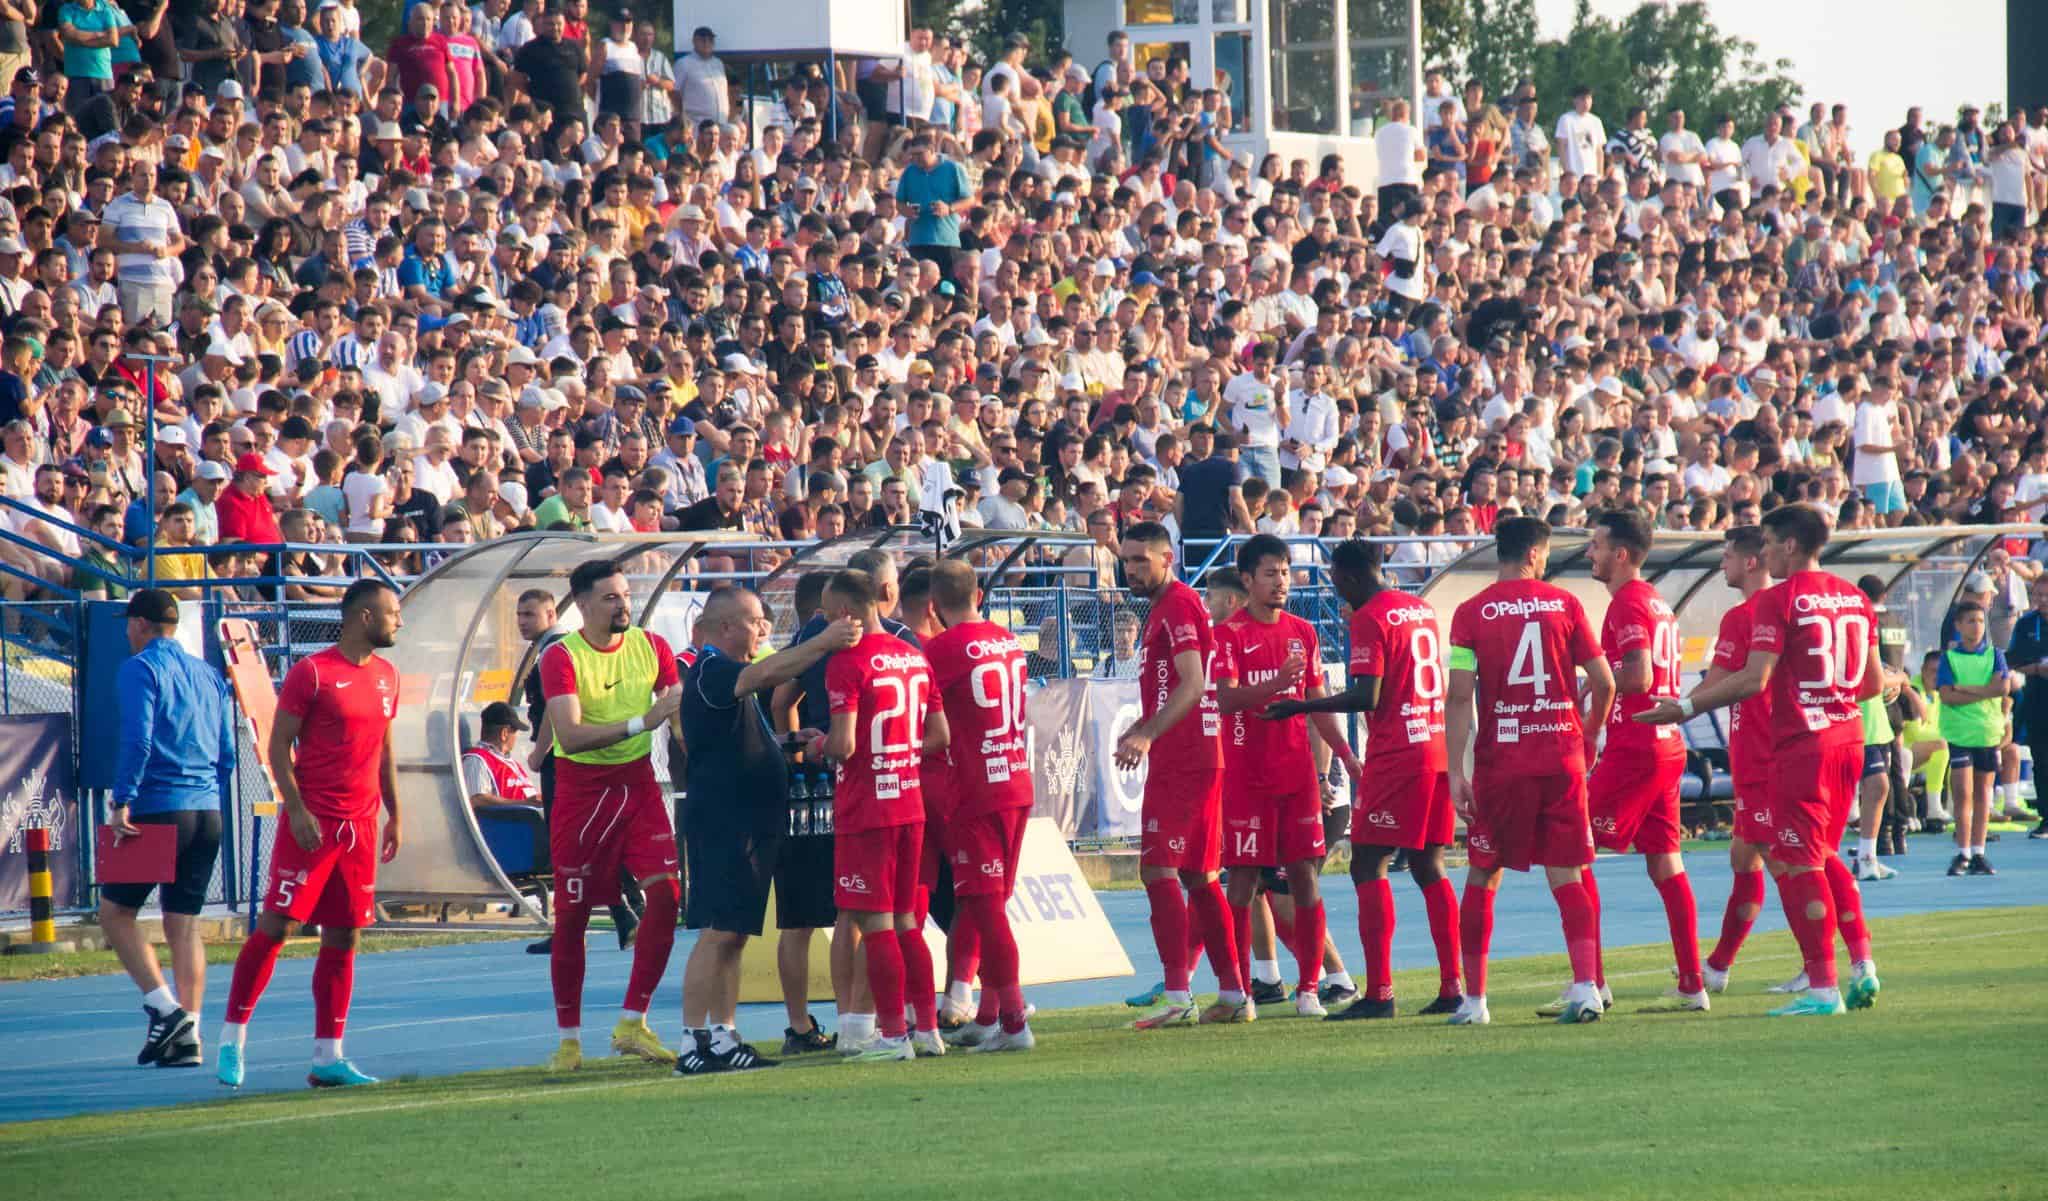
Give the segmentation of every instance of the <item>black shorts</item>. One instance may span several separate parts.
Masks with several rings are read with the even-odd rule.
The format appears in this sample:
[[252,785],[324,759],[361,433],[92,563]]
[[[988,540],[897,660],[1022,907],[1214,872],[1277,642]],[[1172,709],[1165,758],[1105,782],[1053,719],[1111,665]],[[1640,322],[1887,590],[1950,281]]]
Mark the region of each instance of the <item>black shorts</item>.
[[1866,745],[1864,749],[1863,762],[1860,778],[1866,779],[1882,775],[1887,775],[1890,771],[1893,760],[1894,748],[1891,743],[1877,745]]
[[762,934],[769,889],[785,840],[779,835],[765,836],[692,822],[685,838],[688,888],[685,928],[751,935]]
[[830,928],[835,924],[838,912],[834,899],[834,841],[831,835],[808,835],[785,839],[774,873],[774,887],[777,914],[776,927],[781,930]]
[[[218,810],[189,810],[162,813],[133,815],[130,820],[136,825],[174,825],[177,829],[177,854],[174,879],[161,885],[160,901],[163,912],[195,916],[203,909],[219,853],[222,836],[222,820]],[[159,885],[135,883],[100,885],[102,898],[131,909],[141,909]]]
[[1324,842],[1325,847],[1333,846],[1339,839],[1348,838],[1352,813],[1351,807],[1348,801],[1333,808],[1325,809],[1323,814]]
[[1999,747],[1971,747],[1949,744],[1951,770],[1958,768],[1967,768],[1974,771],[1995,773],[1999,770],[2000,762]]

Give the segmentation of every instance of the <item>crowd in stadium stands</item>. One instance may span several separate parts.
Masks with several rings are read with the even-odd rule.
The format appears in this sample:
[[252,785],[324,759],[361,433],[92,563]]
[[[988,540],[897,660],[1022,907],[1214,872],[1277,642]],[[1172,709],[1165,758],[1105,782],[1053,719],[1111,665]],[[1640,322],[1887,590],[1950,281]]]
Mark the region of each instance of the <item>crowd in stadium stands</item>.
[[[36,596],[30,577],[111,596],[137,564],[67,527],[161,548],[156,576],[196,596],[204,579],[328,573],[321,553],[236,551],[237,544],[378,544],[395,570],[515,529],[734,530],[791,542],[890,523],[1113,532],[1155,516],[1189,539],[1229,533],[1483,535],[1506,513],[1577,525],[1614,506],[1642,509],[1660,529],[1723,530],[1792,500],[1818,502],[1842,527],[2039,520],[2048,501],[2048,434],[2044,432],[2048,111],[1929,122],[1916,107],[1870,156],[1851,152],[1850,114],[1820,103],[1740,130],[1719,113],[1647,113],[1624,95],[1537,96],[1528,82],[1428,78],[1421,111],[1385,102],[1373,138],[1378,185],[1347,183],[1343,163],[1233,153],[1229,81],[1195,79],[1177,58],[1138,63],[1120,31],[1097,63],[1012,40],[993,62],[919,28],[897,60],[786,67],[755,124],[708,28],[676,57],[634,13],[565,0],[410,3],[388,45],[366,46],[351,0],[0,0],[0,476],[7,597]],[[2021,613],[2041,542],[2014,539],[1998,604]],[[1419,576],[1454,543],[1404,547],[1394,563]]]

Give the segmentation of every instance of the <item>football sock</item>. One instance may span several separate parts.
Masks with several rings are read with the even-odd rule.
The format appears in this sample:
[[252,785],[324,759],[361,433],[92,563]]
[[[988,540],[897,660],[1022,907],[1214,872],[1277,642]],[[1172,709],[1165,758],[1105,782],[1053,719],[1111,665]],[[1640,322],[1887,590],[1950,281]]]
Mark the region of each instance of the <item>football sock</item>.
[[[1251,925],[1252,911],[1250,906],[1241,907],[1233,905],[1229,907],[1234,948],[1237,954],[1238,978],[1247,991],[1251,978]],[[1259,903],[1255,897],[1253,904]]]
[[1327,916],[1324,904],[1320,898],[1312,905],[1296,904],[1296,913],[1294,950],[1298,967],[1298,990],[1315,991],[1321,976],[1324,944],[1327,930]]
[[1810,989],[1833,989],[1837,982],[1834,943],[1836,918],[1832,893],[1821,871],[1786,873],[1780,880],[1780,894],[1788,922],[1801,951]]
[[[972,910],[979,918],[983,964],[983,1012],[977,1014],[977,1022],[985,1025],[999,1015],[1005,1029],[1013,1032],[1024,1025],[1024,1004],[1019,975],[1019,954],[1003,899],[993,894],[964,899],[972,902]],[[991,1012],[991,995],[994,999]]]
[[1873,837],[1864,837],[1859,835],[1856,846],[1856,853],[1860,861],[1867,861],[1877,856],[1877,840]]
[[1869,960],[1871,956],[1871,936],[1863,915],[1860,890],[1847,866],[1838,856],[1829,855],[1825,867],[1826,878],[1836,916],[1837,928],[1852,962]]
[[145,994],[144,1004],[158,1015],[167,1015],[181,1008],[179,1002],[167,986],[161,985]]
[[863,934],[863,944],[867,949],[867,965],[871,989],[876,1003],[876,1022],[883,1037],[900,1038],[905,1034],[904,1012],[905,966],[897,931],[889,930]]
[[1244,992],[1244,980],[1240,970],[1233,925],[1220,881],[1210,880],[1196,885],[1192,891],[1194,916],[1202,931],[1212,968],[1217,974],[1220,995]]
[[342,1036],[352,995],[355,952],[352,948],[323,946],[319,950],[313,970],[311,984],[314,1002],[316,1038],[339,1040]]
[[1696,901],[1687,873],[1680,871],[1656,883],[1663,904],[1678,970],[1678,988],[1682,993],[1698,993],[1703,987],[1700,961]]
[[937,1029],[937,1006],[933,959],[921,928],[908,931],[898,930],[899,953],[904,965],[904,985],[909,1004],[915,1014],[916,1030],[932,1031]]
[[[1278,959],[1256,959],[1251,961],[1251,979],[1257,983],[1278,984],[1281,979]],[[1240,929],[1240,936],[1249,941],[1249,926]]]
[[1428,921],[1438,963],[1440,978],[1439,996],[1450,997],[1460,995],[1460,935],[1459,902],[1455,884],[1447,877],[1441,877],[1423,889]]
[[1191,962],[1187,957],[1191,934],[1188,909],[1179,881],[1171,877],[1147,881],[1145,886],[1150,907],[1150,922],[1163,971],[1165,987],[1169,993],[1184,993],[1188,991]]
[[974,1005],[974,989],[971,982],[955,978],[949,981],[946,992],[946,999],[957,1006],[968,1007]]
[[271,978],[282,940],[270,937],[258,930],[251,930],[238,954],[231,979],[226,1010],[226,1022],[236,1026],[246,1025]]
[[343,1058],[342,1039],[338,1037],[316,1037],[313,1061],[316,1066],[327,1066],[338,1062]]
[[1733,883],[1724,913],[1719,940],[1707,960],[1708,965],[1721,972],[1729,971],[1752,927],[1765,897],[1764,870],[1734,872]]
[[661,981],[671,955],[680,904],[680,889],[677,881],[664,878],[645,888],[645,901],[633,949],[633,958],[624,1003],[625,1009],[644,1015]]
[[1970,853],[1973,858],[1982,858],[1985,854],[1986,843],[1981,842],[1973,844],[1970,848]]
[[1376,878],[1356,884],[1359,932],[1365,961],[1366,988],[1365,995],[1370,1000],[1388,1000],[1394,996],[1391,975],[1391,944],[1395,927],[1395,916],[1390,879]]
[[1331,987],[1356,990],[1356,985],[1349,973],[1345,971],[1333,971],[1325,973],[1324,983]]
[[[1183,961],[1186,971],[1186,977],[1191,981],[1203,958],[1205,951],[1203,935],[1198,923],[1184,918],[1185,932]],[[1183,891],[1183,901],[1184,913],[1191,902],[1190,897]]]
[[555,929],[550,944],[550,975],[558,1028],[581,1027],[581,1002],[585,973],[585,939],[589,918],[589,907],[582,903],[565,903],[559,886],[556,891]]
[[729,1025],[715,1024],[710,1027],[710,1045],[713,1053],[723,1055],[738,1049],[739,1043],[735,1030]]
[[1604,954],[1601,947],[1602,940],[1601,931],[1602,905],[1596,878],[1590,863],[1582,870],[1581,881],[1591,913],[1591,931],[1594,959],[1594,971],[1593,982],[1602,987],[1606,986],[1604,971]]
[[222,1045],[232,1045],[238,1048],[245,1046],[247,1027],[245,1023],[229,1022],[223,1022],[218,1042]]
[[1582,882],[1575,881],[1553,889],[1553,896],[1559,910],[1574,983],[1595,983],[1599,969],[1598,930],[1594,907]]
[[1487,982],[1487,960],[1493,925],[1493,890],[1478,886],[1470,886],[1460,901],[1460,937],[1465,995],[1472,997],[1485,997]]
[[839,1017],[839,1035],[842,1041],[850,1043],[861,1041],[873,1036],[876,1030],[876,1020],[874,1014],[840,1012]]

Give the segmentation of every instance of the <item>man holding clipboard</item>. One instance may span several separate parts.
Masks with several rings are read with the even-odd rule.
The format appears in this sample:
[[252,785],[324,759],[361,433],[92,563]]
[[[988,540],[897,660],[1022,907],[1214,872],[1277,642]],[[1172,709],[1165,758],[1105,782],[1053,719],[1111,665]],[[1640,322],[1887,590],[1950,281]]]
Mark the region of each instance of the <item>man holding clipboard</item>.
[[[102,835],[100,923],[124,968],[143,993],[149,1028],[137,1064],[195,1068],[202,1059],[197,1023],[205,982],[205,953],[196,918],[203,906],[222,838],[221,783],[236,754],[234,714],[223,678],[174,640],[180,616],[176,600],[166,590],[139,589],[128,599],[126,632],[133,655],[117,669],[122,728],[108,831]],[[139,910],[159,886],[165,940],[171,948],[175,991],[167,987],[151,944],[136,923]]]

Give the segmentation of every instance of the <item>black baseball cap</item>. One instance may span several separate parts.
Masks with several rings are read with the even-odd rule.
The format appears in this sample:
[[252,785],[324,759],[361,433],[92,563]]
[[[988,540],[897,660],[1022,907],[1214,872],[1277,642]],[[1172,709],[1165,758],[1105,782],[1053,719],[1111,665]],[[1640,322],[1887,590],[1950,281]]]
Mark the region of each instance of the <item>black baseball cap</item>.
[[127,604],[126,613],[127,618],[140,618],[158,625],[176,626],[179,619],[179,610],[177,601],[168,591],[156,588],[144,588],[132,593]]
[[487,704],[480,715],[480,726],[485,731],[508,728],[524,732],[528,727],[513,706],[503,701]]

